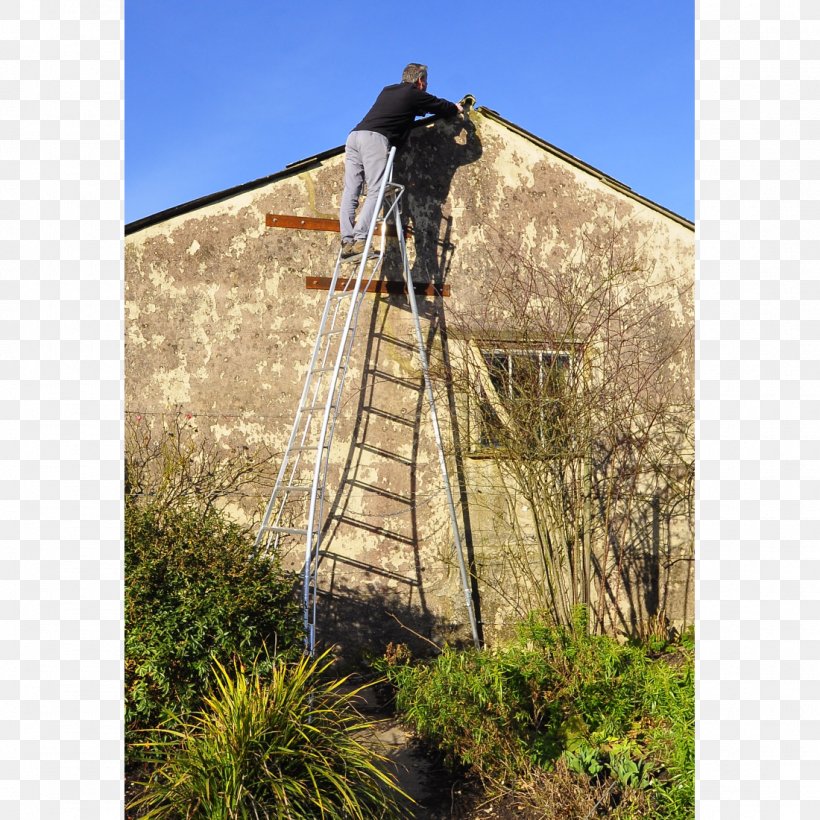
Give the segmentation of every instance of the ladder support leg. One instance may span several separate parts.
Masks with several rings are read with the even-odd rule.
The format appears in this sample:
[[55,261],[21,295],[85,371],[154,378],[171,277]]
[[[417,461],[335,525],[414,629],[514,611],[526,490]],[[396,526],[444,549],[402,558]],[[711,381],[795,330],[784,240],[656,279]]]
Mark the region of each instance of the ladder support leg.
[[411,275],[409,268],[401,224],[396,213],[397,227],[409,300],[413,317],[415,332],[431,419],[447,501],[453,539],[474,645],[478,649],[482,648],[464,556],[464,551],[452,492],[432,385],[429,373],[429,367]]

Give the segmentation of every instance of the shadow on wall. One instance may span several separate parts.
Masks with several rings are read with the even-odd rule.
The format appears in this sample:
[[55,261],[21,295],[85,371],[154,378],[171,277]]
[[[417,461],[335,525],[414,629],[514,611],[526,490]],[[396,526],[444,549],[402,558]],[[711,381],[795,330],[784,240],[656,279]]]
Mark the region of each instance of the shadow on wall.
[[[452,602],[459,608],[459,623],[445,623],[431,612],[426,595],[419,541],[419,518],[430,499],[421,498],[416,474],[421,440],[432,442],[432,431],[422,429],[421,420],[426,400],[423,377],[399,378],[385,365],[399,356],[417,356],[415,340],[393,337],[388,317],[391,310],[409,311],[409,302],[404,294],[374,298],[366,335],[367,343],[350,448],[342,469],[342,481],[328,512],[325,542],[329,547],[322,558],[319,582],[322,589],[317,634],[323,639],[355,650],[382,652],[388,642],[406,642],[417,651],[425,646],[424,639],[456,641],[470,632],[464,599]],[[415,258],[413,281],[444,282],[452,253],[450,217],[444,218],[445,205],[456,169],[477,159],[483,153],[473,124],[467,116],[449,121],[441,120],[433,127],[419,130],[397,158],[396,179],[407,187],[402,210],[402,223],[414,226]],[[383,548],[406,551],[406,575],[393,577],[379,563],[378,550],[358,566],[345,568],[331,552],[340,523],[362,530]],[[401,512],[393,520],[362,522],[349,512],[350,493],[354,491],[368,494],[376,504],[389,504]],[[442,298],[417,298],[428,355],[435,337],[444,327]],[[412,441],[411,455],[406,457],[373,443],[378,429],[386,423],[403,432],[404,441]],[[379,460],[380,468],[394,477],[402,492],[387,491],[384,486],[364,477],[371,473],[361,468],[364,454]],[[378,580],[353,587],[348,572],[363,573]],[[456,503],[466,498],[463,482],[451,476]],[[401,278],[400,263],[385,265],[384,278]],[[468,563],[472,555],[468,518],[465,522]],[[479,618],[477,590],[473,591],[474,607]],[[337,577],[346,577],[348,585],[336,585]],[[413,408],[401,415],[397,407]],[[441,417],[451,408],[438,408]],[[400,588],[395,592],[387,586],[392,583]],[[391,615],[395,615],[407,628],[403,628]]]
[[[441,124],[441,135],[436,128],[421,131],[413,142],[415,160],[407,187],[408,203],[405,219],[414,227],[415,259],[411,274],[414,281],[425,281],[446,284],[455,246],[453,239],[453,216],[445,213],[445,204],[449,196],[453,178],[459,168],[477,161],[483,155],[483,146],[468,112],[474,101],[468,97],[465,101],[465,116]],[[460,525],[464,543],[472,604],[478,631],[478,638],[482,645],[485,639],[482,621],[480,594],[463,456],[448,341],[448,333],[443,298],[438,296],[431,300],[419,302],[420,319],[429,323],[425,344],[429,360],[437,336],[440,340],[447,399],[446,411],[453,442],[455,476],[451,477],[454,499],[460,514]],[[423,403],[423,381],[419,393],[419,414]],[[430,162],[424,163],[424,157],[431,157]]]
[[[689,538],[682,538],[682,532],[691,521],[691,516],[680,500],[671,494],[662,494],[655,492],[634,514],[627,534],[623,541],[615,536],[611,538],[612,566],[605,572],[597,555],[593,557],[596,578],[605,584],[605,612],[596,614],[604,618],[614,632],[630,639],[645,639],[650,631],[657,630],[662,632],[681,631],[691,624],[690,613],[693,607],[691,565],[695,558],[682,547],[694,534],[688,529]],[[682,613],[674,625],[668,616],[669,612]]]
[[408,145],[396,158],[396,178],[406,186],[403,220],[413,228],[415,256],[412,272],[414,281],[445,283],[454,247],[452,240],[452,216],[445,213],[454,175],[459,168],[477,161],[484,151],[474,124],[468,115],[469,106],[465,104],[465,115],[449,120],[439,120],[434,127],[418,129],[413,133]]

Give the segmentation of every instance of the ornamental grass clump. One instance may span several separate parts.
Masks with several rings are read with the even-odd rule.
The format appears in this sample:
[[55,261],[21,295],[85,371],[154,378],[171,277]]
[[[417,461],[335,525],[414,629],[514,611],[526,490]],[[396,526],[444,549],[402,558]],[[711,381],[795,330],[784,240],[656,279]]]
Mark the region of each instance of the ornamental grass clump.
[[397,816],[397,799],[407,798],[384,767],[386,759],[367,745],[366,737],[373,727],[354,707],[361,689],[347,690],[348,677],[331,681],[325,676],[332,662],[325,655],[315,660],[304,657],[294,663],[274,662],[269,673],[263,675],[256,664],[247,671],[235,666],[232,672],[215,663],[212,692],[204,699],[204,708],[177,728],[149,733],[149,739],[139,745],[151,775],[140,785],[143,793],[129,805],[146,818],[207,818],[211,820],[231,820],[243,818],[272,818],[294,820],[305,818],[384,818]]

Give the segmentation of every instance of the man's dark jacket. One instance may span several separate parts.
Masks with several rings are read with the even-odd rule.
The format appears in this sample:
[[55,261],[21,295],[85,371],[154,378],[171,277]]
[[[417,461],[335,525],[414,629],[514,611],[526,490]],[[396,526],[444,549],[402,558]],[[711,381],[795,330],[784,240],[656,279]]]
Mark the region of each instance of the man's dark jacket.
[[391,146],[398,146],[404,141],[416,117],[428,113],[451,117],[459,112],[455,104],[422,91],[413,84],[407,82],[386,86],[381,92],[370,110],[361,122],[351,130],[356,131],[375,131],[387,137]]

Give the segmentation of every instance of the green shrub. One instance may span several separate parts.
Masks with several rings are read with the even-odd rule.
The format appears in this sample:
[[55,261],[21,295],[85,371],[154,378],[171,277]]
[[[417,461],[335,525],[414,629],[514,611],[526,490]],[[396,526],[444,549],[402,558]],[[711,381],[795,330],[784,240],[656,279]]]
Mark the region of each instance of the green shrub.
[[396,816],[396,796],[407,798],[381,766],[385,760],[363,742],[363,736],[374,728],[355,711],[354,704],[360,690],[342,691],[348,679],[329,681],[322,679],[330,665],[325,656],[313,661],[304,657],[290,665],[279,658],[266,675],[256,665],[247,672],[236,667],[232,675],[216,663],[213,690],[204,703],[204,708],[191,719],[141,745],[152,772],[141,795],[129,807],[144,809],[146,818],[177,818],[200,817],[210,820],[241,818],[368,818]]
[[451,761],[474,766],[482,775],[502,778],[519,768],[526,756],[526,745],[522,742],[526,719],[525,700],[519,682],[513,679],[498,658],[489,654],[469,651],[461,652],[447,649],[431,664],[399,664],[382,668],[396,687],[396,708],[422,736],[435,742]]
[[688,647],[671,645],[661,657],[650,657],[645,647],[620,644],[606,636],[588,636],[584,613],[576,613],[574,628],[555,627],[534,616],[521,625],[517,640],[497,650],[444,651],[430,663],[384,662],[378,664],[396,688],[396,708],[419,732],[454,760],[470,765],[493,788],[502,789],[536,769],[550,772],[560,759],[570,771],[598,785],[608,778],[613,795],[635,795],[635,805],[652,805],[652,814],[635,813],[636,817],[684,818],[694,811],[694,696],[693,651]]
[[250,535],[212,509],[205,511],[180,507],[163,509],[161,516],[155,507],[125,503],[125,702],[126,742],[133,740],[133,730],[155,726],[167,707],[182,716],[199,706],[214,659],[227,664],[234,656],[247,661],[257,656],[263,647],[282,652],[295,651],[301,642],[301,623],[291,581],[269,557],[252,557]]

